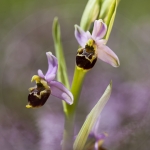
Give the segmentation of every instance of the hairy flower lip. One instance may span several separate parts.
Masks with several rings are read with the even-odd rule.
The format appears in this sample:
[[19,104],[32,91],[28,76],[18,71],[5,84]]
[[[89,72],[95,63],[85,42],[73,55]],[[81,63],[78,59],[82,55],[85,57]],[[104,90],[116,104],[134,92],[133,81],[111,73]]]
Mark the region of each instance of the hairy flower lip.
[[86,31],[86,32],[81,29],[78,25],[75,25],[75,36],[78,42],[81,46],[83,48],[85,48],[85,46],[90,39],[94,40],[97,48],[96,49],[97,53],[97,57],[103,61],[108,63],[114,67],[118,67],[120,64],[119,60],[117,56],[110,48],[106,46],[106,40],[102,39],[105,35],[107,31],[107,25],[100,19],[101,20],[96,20],[94,21],[94,25],[92,34],[88,31]]
[[96,49],[95,41],[90,39],[85,46],[85,48],[79,48],[77,52],[76,59],[76,64],[78,67],[83,69],[84,70],[90,70],[95,64],[97,60],[97,56]]
[[[73,104],[73,96],[71,92],[61,83],[57,81],[54,80],[55,77],[57,72],[58,67],[58,63],[57,59],[51,52],[47,52],[46,55],[47,55],[48,63],[48,69],[45,75],[43,74],[42,70],[38,70],[38,75],[34,75],[31,80],[32,81],[30,82],[35,81],[37,85],[36,88],[34,88],[32,89],[36,91],[30,91],[31,93],[28,98],[29,102],[29,104],[25,106],[28,108],[35,107],[33,106],[38,107],[38,103],[39,105],[40,106],[44,105],[44,104],[48,98],[50,94],[51,94],[56,97],[61,99],[68,103],[69,105]],[[31,92],[35,92],[36,93],[37,90],[38,94],[38,95],[33,93]],[[40,83],[43,87],[44,88],[39,87]],[[43,103],[40,102],[40,100],[42,101],[43,99]],[[35,103],[34,105],[34,101],[36,101],[36,105]],[[33,97],[34,100],[32,100]]]

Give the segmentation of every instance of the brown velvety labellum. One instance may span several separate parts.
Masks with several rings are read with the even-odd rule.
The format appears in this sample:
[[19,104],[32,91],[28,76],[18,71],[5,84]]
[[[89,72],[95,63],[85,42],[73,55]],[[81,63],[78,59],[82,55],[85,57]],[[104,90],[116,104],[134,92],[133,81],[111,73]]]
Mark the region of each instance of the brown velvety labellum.
[[34,89],[33,87],[31,91],[30,89],[30,92],[28,96],[28,104],[32,106],[33,107],[39,107],[44,105],[51,93],[51,91],[50,90],[46,90],[42,84],[37,84],[37,85]]
[[95,64],[97,60],[97,54],[96,56],[95,51],[93,47],[91,45],[91,47],[87,45],[86,44],[85,48],[79,48],[77,52],[76,59],[76,65],[81,68],[87,70],[93,68],[93,67]]

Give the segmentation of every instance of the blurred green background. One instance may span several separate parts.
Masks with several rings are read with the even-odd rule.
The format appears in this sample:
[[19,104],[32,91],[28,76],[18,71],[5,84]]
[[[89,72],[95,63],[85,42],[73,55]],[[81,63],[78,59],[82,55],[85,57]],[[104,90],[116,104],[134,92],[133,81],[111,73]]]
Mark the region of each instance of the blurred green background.
[[[74,36],[74,24],[79,24],[84,8],[88,0],[57,0],[7,0],[0,0],[0,149],[7,150],[60,150],[62,137],[64,120],[61,101],[51,96],[45,105],[38,109],[26,109],[25,106],[27,104],[28,88],[34,85],[30,83],[31,77],[36,74],[38,69],[42,69],[45,73],[47,69],[47,61],[45,52],[50,51],[54,52],[54,48],[52,36],[52,24],[54,16],[58,16],[61,27],[62,35],[62,39],[69,77],[71,84],[74,69],[76,52],[78,47],[78,44]],[[150,106],[149,102],[150,98],[150,82],[149,78],[150,72],[150,55],[149,51],[150,43],[150,12],[149,7],[150,3],[148,0],[142,1],[130,0],[122,0],[119,5],[113,29],[107,45],[117,54],[122,65],[118,68],[114,68],[98,59],[94,68],[87,75],[84,83],[77,112],[76,123],[76,135],[86,116],[100,97],[112,78],[113,84],[113,91],[110,99],[103,111],[101,117],[99,132],[107,132],[109,136],[106,140],[104,145],[106,149],[117,150],[138,150],[136,149],[148,150],[150,146],[149,142],[150,134]]]

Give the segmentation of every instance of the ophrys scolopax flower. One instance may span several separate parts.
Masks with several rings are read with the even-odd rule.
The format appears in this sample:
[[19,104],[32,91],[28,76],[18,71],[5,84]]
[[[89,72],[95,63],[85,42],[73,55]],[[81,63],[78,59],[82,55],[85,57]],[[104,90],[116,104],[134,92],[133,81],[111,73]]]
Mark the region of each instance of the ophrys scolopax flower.
[[101,20],[95,20],[92,34],[88,31],[84,31],[77,25],[75,25],[75,36],[77,40],[81,47],[81,48],[78,49],[76,59],[76,63],[78,67],[86,70],[91,69],[95,64],[98,58],[110,64],[114,67],[118,67],[120,64],[119,60],[116,54],[107,46],[106,45],[106,40],[103,39],[107,31],[107,27],[105,23],[100,19]]
[[29,92],[30,92],[28,96],[28,104],[25,106],[28,108],[35,107],[39,107],[44,105],[50,95],[50,94],[61,99],[65,101],[69,104],[71,105],[73,102],[73,96],[71,92],[61,83],[57,81],[54,80],[55,77],[57,72],[58,64],[57,59],[51,52],[47,52],[46,55],[47,55],[48,63],[48,69],[46,74],[44,75],[42,71],[40,70],[38,70],[38,75],[34,75],[31,80],[31,82],[34,81],[36,82],[36,86],[34,87],[29,88]]

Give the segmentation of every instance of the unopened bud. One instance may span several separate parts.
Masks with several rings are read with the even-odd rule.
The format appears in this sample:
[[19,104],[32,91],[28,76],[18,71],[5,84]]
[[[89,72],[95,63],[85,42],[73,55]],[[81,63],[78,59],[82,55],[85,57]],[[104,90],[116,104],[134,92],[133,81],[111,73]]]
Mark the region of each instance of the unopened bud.
[[93,20],[96,20],[100,12],[100,0],[89,0],[86,6],[81,19],[80,26],[84,31],[85,31],[89,30],[91,23],[95,21]]

